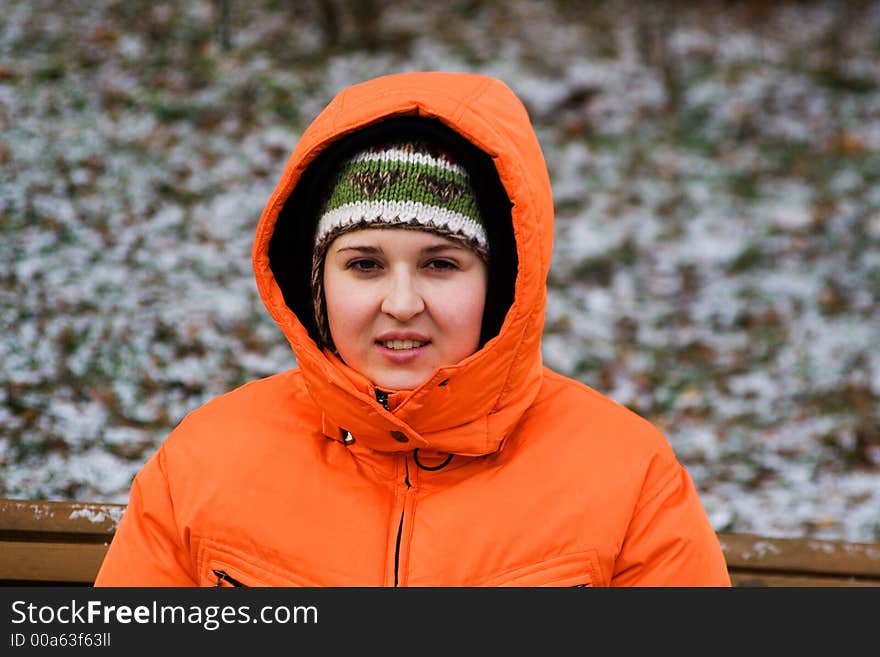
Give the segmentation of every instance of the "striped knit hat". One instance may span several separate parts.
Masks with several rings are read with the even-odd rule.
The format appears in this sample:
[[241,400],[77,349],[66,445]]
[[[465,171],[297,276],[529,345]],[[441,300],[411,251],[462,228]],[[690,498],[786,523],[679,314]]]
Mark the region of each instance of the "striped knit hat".
[[332,242],[344,233],[367,228],[397,228],[425,230],[463,242],[488,263],[489,256],[487,235],[469,174],[447,151],[424,141],[395,141],[367,148],[343,162],[320,209],[313,253],[311,282],[316,322],[325,347],[334,348],[327,321],[323,287],[323,268],[327,251]]

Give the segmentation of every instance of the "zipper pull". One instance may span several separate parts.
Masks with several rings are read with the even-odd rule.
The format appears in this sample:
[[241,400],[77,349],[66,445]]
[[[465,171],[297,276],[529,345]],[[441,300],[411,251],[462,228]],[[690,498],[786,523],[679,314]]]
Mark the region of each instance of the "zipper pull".
[[225,571],[219,570],[214,569],[212,572],[217,576],[217,581],[214,587],[222,587],[223,580],[224,581],[228,582],[231,586],[236,587],[244,587],[244,584],[228,575]]

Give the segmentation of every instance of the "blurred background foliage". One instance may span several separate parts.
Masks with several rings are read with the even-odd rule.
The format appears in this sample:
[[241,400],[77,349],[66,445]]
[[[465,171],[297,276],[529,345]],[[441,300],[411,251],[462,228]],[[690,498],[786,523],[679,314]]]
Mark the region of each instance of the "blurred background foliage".
[[554,184],[557,241],[549,285],[545,354],[547,364],[596,388],[660,425],[692,474],[716,529],[880,541],[880,81],[880,4],[876,1],[556,1],[350,2],[276,0],[171,2],[0,0],[0,496],[125,502],[132,476],[186,412],[227,389],[295,365],[295,358],[258,300],[249,264],[256,221],[300,133],[338,90],[368,77],[404,70],[469,70],[501,77],[522,97],[538,131]]

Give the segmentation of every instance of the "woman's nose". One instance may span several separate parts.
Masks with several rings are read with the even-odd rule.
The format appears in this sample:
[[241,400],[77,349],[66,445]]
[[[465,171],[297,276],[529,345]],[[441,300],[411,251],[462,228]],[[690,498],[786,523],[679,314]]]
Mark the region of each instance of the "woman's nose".
[[416,282],[410,273],[399,273],[389,279],[389,285],[381,306],[383,312],[401,321],[407,321],[421,312],[425,309],[424,300],[417,287]]

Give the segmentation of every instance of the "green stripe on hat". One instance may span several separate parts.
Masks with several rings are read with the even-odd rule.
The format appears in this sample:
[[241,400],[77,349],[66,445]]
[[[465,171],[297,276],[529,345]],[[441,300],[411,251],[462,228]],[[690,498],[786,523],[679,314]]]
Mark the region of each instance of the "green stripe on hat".
[[402,142],[388,144],[362,152],[347,161],[340,169],[321,212],[315,244],[323,242],[343,227],[366,222],[386,226],[398,223],[421,224],[426,228],[459,234],[475,241],[485,252],[487,240],[479,208],[469,176],[447,153],[427,144],[416,142]]

